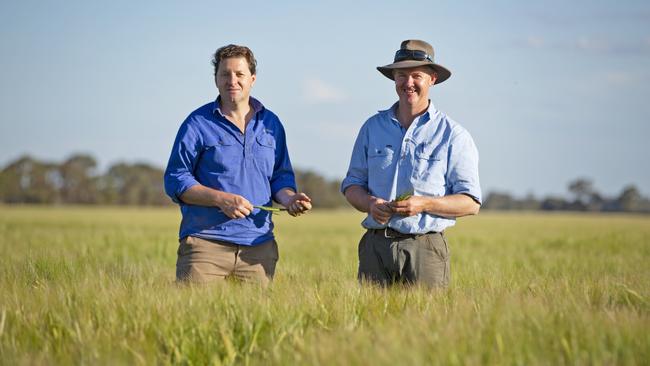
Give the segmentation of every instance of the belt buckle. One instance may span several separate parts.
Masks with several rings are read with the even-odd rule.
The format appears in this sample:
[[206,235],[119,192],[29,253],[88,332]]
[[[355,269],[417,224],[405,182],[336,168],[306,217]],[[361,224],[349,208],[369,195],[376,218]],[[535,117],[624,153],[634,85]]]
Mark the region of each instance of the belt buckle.
[[392,236],[389,234],[389,230],[394,231],[388,227],[387,227],[383,229],[384,233],[384,237],[390,239],[395,239],[399,237],[397,236]]

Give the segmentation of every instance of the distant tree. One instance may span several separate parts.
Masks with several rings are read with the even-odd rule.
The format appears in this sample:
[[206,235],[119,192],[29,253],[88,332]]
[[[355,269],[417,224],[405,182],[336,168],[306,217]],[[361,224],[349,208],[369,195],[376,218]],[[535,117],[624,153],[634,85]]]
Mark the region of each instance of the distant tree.
[[491,192],[483,202],[482,209],[495,210],[510,210],[515,208],[515,201],[510,194],[501,192]]
[[621,211],[630,212],[635,212],[640,211],[643,205],[643,198],[635,185],[630,185],[625,187],[622,192],[619,196],[617,200],[618,206]]
[[568,207],[568,209],[575,210],[586,210],[586,209],[590,203],[590,199],[594,196],[595,192],[592,181],[586,178],[579,178],[569,183],[568,188],[569,192],[573,194],[574,199],[572,203]]
[[25,155],[7,165],[0,173],[0,195],[2,202],[11,203],[57,203],[61,200],[59,194],[60,182],[58,174],[58,168],[56,165],[37,161],[29,156]]
[[304,171],[297,169],[295,170],[296,182],[299,190],[305,192],[312,200],[314,207],[321,208],[329,208],[345,206],[346,202],[343,196],[340,192],[340,181],[329,181],[320,175],[312,171]]
[[645,197],[641,200],[640,205],[639,213],[640,212],[645,213],[650,213],[650,199],[649,199]]
[[585,208],[589,211],[601,211],[605,210],[605,209],[607,202],[606,198],[602,197],[599,193],[595,192],[594,192],[590,195],[589,200],[589,202]]
[[482,205],[482,209],[495,210],[539,210],[541,205],[540,201],[537,200],[532,193],[528,193],[523,199],[518,199],[505,192],[490,192],[487,196]]
[[554,211],[561,210],[565,210],[567,206],[567,202],[563,199],[559,197],[547,197],[542,201],[541,205],[541,209],[544,210],[549,210]]
[[77,154],[68,158],[64,163],[59,166],[60,176],[62,181],[61,194],[63,201],[67,203],[82,204],[89,204],[98,202],[98,194],[96,184],[95,169],[97,164],[94,158],[86,154]]
[[541,205],[541,202],[537,200],[533,194],[532,193],[528,193],[524,199],[520,201],[520,209],[530,211],[535,210],[539,210]]
[[33,167],[34,161],[30,156],[23,156],[21,157],[4,168],[0,174],[0,188],[3,202],[8,203],[17,203],[24,202],[25,198],[25,192],[31,184],[31,171]]
[[136,190],[135,199],[138,205],[158,205],[171,204],[170,200],[166,195],[164,191],[164,184],[163,180],[164,172],[163,170],[145,163],[136,163],[131,168],[137,172],[137,178],[135,182]]
[[171,204],[171,200],[165,195],[163,185],[163,170],[144,163],[129,164],[125,163],[118,163],[111,166],[105,175],[101,177],[98,183],[98,188],[100,193],[101,201],[105,203],[123,205],[162,205]]

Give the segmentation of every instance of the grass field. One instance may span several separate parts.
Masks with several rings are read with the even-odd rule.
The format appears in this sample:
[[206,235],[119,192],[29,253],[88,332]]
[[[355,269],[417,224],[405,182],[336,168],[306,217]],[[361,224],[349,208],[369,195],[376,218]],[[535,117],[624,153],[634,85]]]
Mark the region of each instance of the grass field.
[[572,364],[638,365],[650,363],[650,218],[646,216],[543,214],[502,214],[483,212],[478,216],[463,219],[447,233],[452,253],[452,284],[448,290],[429,291],[413,288],[380,289],[356,284],[357,249],[362,215],[351,211],[316,211],[296,219],[278,214],[276,230],[281,256],[273,286],[265,291],[253,285],[228,282],[217,286],[176,286],[174,280],[179,214],[176,209],[67,208],[0,207],[0,364],[181,364],[372,365],[539,364],[551,365]]

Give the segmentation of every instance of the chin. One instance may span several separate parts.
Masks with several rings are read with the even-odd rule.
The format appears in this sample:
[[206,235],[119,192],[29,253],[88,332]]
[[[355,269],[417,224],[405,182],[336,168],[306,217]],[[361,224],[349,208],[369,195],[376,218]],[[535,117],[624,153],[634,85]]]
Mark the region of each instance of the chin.
[[406,98],[405,101],[407,104],[412,105],[417,105],[420,100],[420,98]]

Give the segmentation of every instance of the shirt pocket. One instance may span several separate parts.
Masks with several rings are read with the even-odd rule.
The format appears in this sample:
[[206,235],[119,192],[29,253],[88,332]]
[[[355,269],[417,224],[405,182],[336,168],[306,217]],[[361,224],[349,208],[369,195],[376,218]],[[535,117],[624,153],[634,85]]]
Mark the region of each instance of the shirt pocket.
[[421,144],[415,147],[414,158],[414,162],[413,177],[420,191],[427,192],[432,194],[441,195],[445,193],[445,178],[447,170],[447,150],[444,145]]
[[255,151],[254,158],[256,165],[267,178],[272,176],[275,163],[276,140],[272,134],[262,134],[257,136],[256,137],[254,147]]
[[389,145],[385,146],[381,146],[369,147],[368,154],[368,182],[369,186],[374,187],[383,186],[387,184],[390,185],[394,174],[394,169],[391,169],[393,165],[395,151],[392,146]]
[[211,165],[210,169],[212,173],[224,173],[233,169],[233,167],[237,166],[241,160],[241,149],[237,148],[234,141],[224,136],[212,141],[209,145],[205,146],[201,159],[207,162]]
[[368,165],[370,171],[384,170],[388,168],[392,163],[394,154],[394,149],[389,145],[381,147],[370,147],[368,153]]

